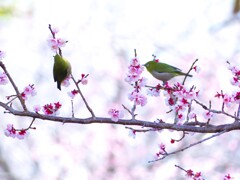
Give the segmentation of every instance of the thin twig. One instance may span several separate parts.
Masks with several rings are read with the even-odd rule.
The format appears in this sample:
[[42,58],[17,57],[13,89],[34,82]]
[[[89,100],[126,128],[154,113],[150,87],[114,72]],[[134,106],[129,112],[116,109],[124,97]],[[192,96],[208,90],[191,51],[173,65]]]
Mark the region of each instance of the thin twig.
[[173,155],[183,151],[192,147],[199,144],[204,142],[215,137],[219,136],[224,133],[228,131],[223,131],[218,133],[217,133],[209,137],[204,139],[191,144],[187,146],[176,151],[174,151],[170,153],[166,153],[163,157],[150,161],[147,162],[150,163],[158,161],[163,159],[171,155]]
[[134,118],[138,115],[136,114],[134,114],[136,107],[136,105],[134,104],[132,109],[130,110],[124,105],[122,103],[123,108],[132,116],[132,119],[136,119]]
[[[24,130],[26,131],[30,129],[36,129],[32,127],[33,124],[36,118],[33,118],[33,119],[29,126],[25,129]],[[23,129],[14,129],[17,131],[21,131]]]
[[122,104],[123,108],[131,115],[132,115],[132,113],[126,106]]
[[135,113],[136,107],[135,102],[131,110],[132,118],[132,119],[136,119],[134,118],[138,115],[136,114]]
[[193,68],[195,64],[198,60],[199,59],[196,59],[191,66],[189,70],[186,74],[182,83],[182,85],[184,85],[187,78],[189,74]]
[[183,131],[183,134],[181,138],[179,139],[173,139],[174,141],[179,142],[183,139],[184,139],[185,135],[188,134],[187,132]]
[[221,110],[221,111],[210,109],[205,105],[201,103],[195,99],[193,100],[198,104],[204,109],[210,111],[208,112],[212,112],[218,114],[223,114],[232,118],[236,120],[240,120],[240,118],[235,115],[236,116],[226,113],[226,112]]
[[174,166],[186,172],[187,174],[187,171],[181,167],[177,165]]
[[20,93],[15,83],[11,77],[2,61],[0,61],[0,65],[7,76],[13,87],[20,102],[24,111],[27,111],[27,106],[26,108],[25,102]]
[[74,119],[74,112],[73,99],[71,99],[71,104],[72,112],[72,116]]
[[95,115],[93,111],[88,104],[86,100],[81,91],[77,82],[71,73],[71,77],[78,90],[79,93],[82,99],[83,100],[86,107],[89,111],[91,114],[94,119],[95,117]]
[[154,128],[148,129],[137,129],[129,127],[126,127],[124,128],[129,129],[136,132],[145,132],[143,133],[153,131],[159,131],[163,129],[152,129]]

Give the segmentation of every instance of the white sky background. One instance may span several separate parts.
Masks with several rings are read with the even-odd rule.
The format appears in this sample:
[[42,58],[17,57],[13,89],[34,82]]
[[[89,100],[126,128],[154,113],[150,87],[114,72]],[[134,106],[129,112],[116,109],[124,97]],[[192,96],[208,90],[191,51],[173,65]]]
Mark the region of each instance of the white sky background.
[[[217,91],[224,90],[231,93],[232,88],[229,82],[230,74],[225,63],[227,59],[234,64],[238,62],[239,52],[239,24],[234,22],[222,27],[221,26],[226,21],[232,17],[232,1],[226,0],[196,0],[168,1],[152,0],[144,1],[110,0],[98,1],[94,0],[82,1],[46,0],[36,1],[32,0],[24,1],[17,0],[0,2],[6,5],[8,3],[16,8],[13,17],[5,19],[0,19],[0,49],[7,52],[4,62],[21,91],[26,85],[34,83],[39,95],[28,100],[29,109],[36,104],[45,105],[43,104],[59,101],[64,104],[60,116],[70,116],[70,99],[66,93],[74,87],[64,88],[61,92],[57,89],[52,76],[53,54],[47,45],[47,39],[50,35],[48,28],[49,23],[60,30],[58,35],[69,41],[63,49],[63,55],[72,63],[74,77],[80,77],[81,73],[89,73],[89,85],[81,87],[90,105],[98,116],[107,116],[107,112],[110,107],[119,107],[123,104],[131,106],[127,96],[131,89],[123,80],[127,71],[128,63],[134,55],[135,48],[142,64],[152,59],[152,54],[156,54],[160,61],[166,62],[187,71],[193,61],[198,57],[201,70],[200,74],[194,74],[194,78],[188,80],[190,87],[193,83],[201,90],[202,96],[201,100],[206,103],[211,99],[214,106],[219,104],[213,97]],[[233,167],[229,167],[230,171],[217,171],[215,165],[220,162],[215,159],[210,152],[196,155],[195,160],[186,155],[182,159],[170,158],[154,165],[150,171],[148,162],[157,150],[157,144],[164,140],[164,134],[153,135],[141,134],[134,141],[128,137],[128,131],[123,128],[104,125],[91,125],[87,126],[73,125],[64,125],[48,122],[37,121],[35,125],[38,130],[30,132],[28,139],[23,141],[15,140],[3,136],[1,146],[2,152],[8,154],[7,158],[16,177],[43,179],[55,179],[62,174],[67,179],[76,178],[87,179],[110,174],[103,168],[109,166],[109,154],[113,153],[115,160],[112,166],[117,167],[116,173],[112,177],[129,179],[136,178],[143,179],[147,176],[151,179],[157,179],[161,178],[170,179],[180,173],[184,176],[184,172],[180,172],[173,166],[177,163],[197,171],[203,171],[207,178],[213,171],[218,178],[232,170],[235,179],[240,178]],[[154,120],[161,114],[161,118],[172,119],[170,115],[162,114],[168,109],[163,106],[159,114],[159,99],[149,98],[147,107],[138,109],[139,118]],[[9,122],[21,127],[28,126],[30,120],[0,114],[2,130]],[[85,109],[82,101],[77,97],[74,101],[76,110],[75,114],[79,117],[88,117],[89,113]],[[199,148],[210,148],[214,152],[220,140],[198,147],[193,151],[189,150],[186,154],[195,152]],[[0,86],[1,98],[13,94],[13,89],[9,86]],[[203,167],[199,163],[199,159],[207,161],[212,160],[213,164]],[[158,82],[145,71],[144,75],[149,79],[149,85]],[[24,167],[19,171],[13,170],[20,166]],[[234,145],[238,148],[235,141],[230,141]],[[184,163],[184,158],[191,159]],[[222,157],[221,162],[228,160]],[[138,177],[138,171],[143,176]],[[95,169],[94,173],[91,168]]]

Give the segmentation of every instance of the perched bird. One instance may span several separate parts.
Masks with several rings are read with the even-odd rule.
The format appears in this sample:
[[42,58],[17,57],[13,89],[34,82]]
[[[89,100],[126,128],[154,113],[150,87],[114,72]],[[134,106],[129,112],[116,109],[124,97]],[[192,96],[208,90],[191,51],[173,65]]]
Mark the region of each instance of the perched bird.
[[164,63],[158,62],[156,60],[152,60],[143,65],[144,66],[145,66],[149,73],[151,73],[152,76],[159,80],[163,81],[163,83],[164,83],[172,78],[176,76],[187,76],[191,77],[193,76],[182,72],[180,71],[182,70],[175,67]]
[[57,53],[54,57],[54,61],[53,72],[54,82],[57,82],[57,87],[60,91],[61,89],[61,84],[71,73],[71,64],[65,59],[58,54]]

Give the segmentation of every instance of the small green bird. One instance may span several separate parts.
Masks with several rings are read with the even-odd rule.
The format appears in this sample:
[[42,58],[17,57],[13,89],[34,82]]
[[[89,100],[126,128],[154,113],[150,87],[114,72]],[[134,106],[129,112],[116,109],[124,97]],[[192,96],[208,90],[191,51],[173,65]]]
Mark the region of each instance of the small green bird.
[[54,82],[57,82],[57,87],[60,91],[61,89],[61,84],[71,73],[71,64],[65,59],[58,54],[57,53],[54,57],[54,61],[53,72]]
[[152,60],[143,65],[144,66],[145,66],[149,73],[154,77],[159,80],[163,81],[163,83],[164,83],[172,78],[176,76],[187,76],[191,77],[193,76],[182,72],[181,73],[181,69],[175,67],[164,63],[158,62],[156,60]]

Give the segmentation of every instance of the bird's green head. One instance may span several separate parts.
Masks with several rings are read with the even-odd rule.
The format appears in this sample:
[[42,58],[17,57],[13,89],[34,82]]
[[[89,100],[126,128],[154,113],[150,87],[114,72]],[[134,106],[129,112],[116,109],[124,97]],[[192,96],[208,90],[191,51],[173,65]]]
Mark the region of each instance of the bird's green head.
[[153,61],[150,61],[144,64],[143,67],[144,65],[149,72],[150,72],[154,70],[158,65],[158,61],[157,63],[155,60],[151,60]]

